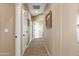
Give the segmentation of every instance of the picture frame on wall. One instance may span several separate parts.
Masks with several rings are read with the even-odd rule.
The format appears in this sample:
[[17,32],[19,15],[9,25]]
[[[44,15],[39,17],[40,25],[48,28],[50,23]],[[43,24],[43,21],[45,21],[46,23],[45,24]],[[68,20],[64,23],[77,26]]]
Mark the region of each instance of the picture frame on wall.
[[52,12],[51,11],[46,15],[45,19],[46,23],[46,28],[49,28],[47,29],[52,28]]

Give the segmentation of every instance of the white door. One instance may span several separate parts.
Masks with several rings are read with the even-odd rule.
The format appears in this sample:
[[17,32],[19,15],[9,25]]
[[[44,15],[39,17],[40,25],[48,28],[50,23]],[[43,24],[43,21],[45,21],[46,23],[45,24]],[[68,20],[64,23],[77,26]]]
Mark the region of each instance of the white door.
[[28,39],[29,41],[28,36],[28,28],[29,30],[28,25],[28,15],[27,11],[23,10],[22,11],[22,54],[24,54],[24,52],[26,49],[28,45]]

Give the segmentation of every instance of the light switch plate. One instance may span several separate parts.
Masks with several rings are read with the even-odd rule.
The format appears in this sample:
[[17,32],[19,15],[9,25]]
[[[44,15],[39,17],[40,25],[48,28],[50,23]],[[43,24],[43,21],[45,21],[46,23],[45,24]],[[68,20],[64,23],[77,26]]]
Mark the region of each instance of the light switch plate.
[[5,27],[4,32],[8,32],[8,28],[6,28]]

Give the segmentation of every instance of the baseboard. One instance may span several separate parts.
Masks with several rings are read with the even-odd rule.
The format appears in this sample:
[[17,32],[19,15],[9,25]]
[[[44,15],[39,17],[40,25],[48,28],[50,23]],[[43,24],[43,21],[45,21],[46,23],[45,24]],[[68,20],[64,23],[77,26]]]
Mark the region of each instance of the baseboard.
[[0,52],[0,56],[9,56],[9,53],[7,52]]
[[48,56],[52,56],[51,55],[45,43],[45,41],[43,44],[47,52]]

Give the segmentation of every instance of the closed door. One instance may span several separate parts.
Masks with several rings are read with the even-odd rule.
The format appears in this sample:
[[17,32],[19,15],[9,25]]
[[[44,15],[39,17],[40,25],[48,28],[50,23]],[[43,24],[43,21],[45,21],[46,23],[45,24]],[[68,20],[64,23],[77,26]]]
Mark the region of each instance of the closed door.
[[29,42],[28,33],[29,33],[28,28],[29,30],[28,23],[28,15],[27,11],[22,10],[22,54],[24,54],[24,50],[25,51],[27,47]]
[[4,3],[0,4],[0,56],[3,55],[1,56],[14,55],[15,53],[15,37],[14,39],[15,31],[15,22],[14,24],[15,20],[15,5],[13,4],[2,4]]

